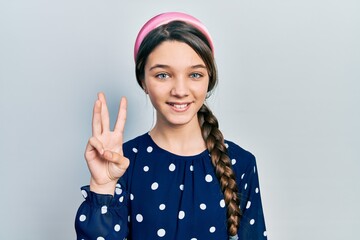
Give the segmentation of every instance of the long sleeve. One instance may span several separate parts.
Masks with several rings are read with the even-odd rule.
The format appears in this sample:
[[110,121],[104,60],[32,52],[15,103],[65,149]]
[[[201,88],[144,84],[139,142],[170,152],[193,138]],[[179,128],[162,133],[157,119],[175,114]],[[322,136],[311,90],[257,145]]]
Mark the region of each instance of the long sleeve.
[[250,160],[247,167],[245,172],[238,176],[240,184],[239,183],[240,201],[240,207],[242,214],[242,216],[238,233],[239,239],[256,240],[261,240],[267,239],[267,236],[263,211],[260,193],[260,190],[257,167],[254,155],[250,155]]
[[91,192],[89,186],[82,187],[81,191],[85,200],[80,206],[77,212],[75,222],[75,226],[77,237],[77,239],[96,240],[121,240],[126,238],[128,234],[128,209],[127,205],[128,201],[128,194],[122,189],[120,184],[117,185],[114,195],[115,196],[102,194],[98,194]]
[[236,144],[230,141],[226,141],[229,156],[231,160],[232,166],[235,173],[239,191],[240,201],[240,208],[242,216],[241,217],[239,229],[237,234],[238,235],[228,239],[234,240],[238,239],[255,240],[267,240],[267,235],[262,205],[258,173],[255,156],[251,153],[245,150]]

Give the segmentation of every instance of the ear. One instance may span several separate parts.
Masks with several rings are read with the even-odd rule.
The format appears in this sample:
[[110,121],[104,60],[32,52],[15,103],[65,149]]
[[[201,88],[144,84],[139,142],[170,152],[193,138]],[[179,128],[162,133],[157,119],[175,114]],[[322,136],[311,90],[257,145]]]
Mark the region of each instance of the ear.
[[145,82],[143,81],[141,82],[142,88],[147,95],[148,93]]

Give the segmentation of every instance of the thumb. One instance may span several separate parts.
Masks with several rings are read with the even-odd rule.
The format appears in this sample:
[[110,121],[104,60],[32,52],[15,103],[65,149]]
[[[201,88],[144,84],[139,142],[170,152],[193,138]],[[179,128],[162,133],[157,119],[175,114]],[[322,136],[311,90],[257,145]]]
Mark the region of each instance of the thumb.
[[114,162],[112,163],[119,165],[120,168],[126,169],[128,167],[129,163],[129,159],[120,154],[112,151],[106,150],[104,153],[104,158],[110,162]]

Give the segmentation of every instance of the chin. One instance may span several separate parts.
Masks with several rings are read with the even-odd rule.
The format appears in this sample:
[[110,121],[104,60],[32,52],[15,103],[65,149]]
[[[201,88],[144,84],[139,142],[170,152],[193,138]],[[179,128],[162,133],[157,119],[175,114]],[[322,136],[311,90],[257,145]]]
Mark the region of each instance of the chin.
[[166,121],[169,125],[177,126],[181,126],[190,125],[194,123],[195,121],[197,125],[198,123],[197,118],[195,117],[170,117],[172,118],[167,118]]

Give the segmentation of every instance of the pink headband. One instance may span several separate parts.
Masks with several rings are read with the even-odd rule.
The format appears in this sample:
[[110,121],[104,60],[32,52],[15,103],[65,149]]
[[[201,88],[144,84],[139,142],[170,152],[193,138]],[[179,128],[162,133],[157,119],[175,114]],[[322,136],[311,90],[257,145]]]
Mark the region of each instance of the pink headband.
[[160,26],[176,20],[183,21],[192,25],[202,32],[206,37],[210,44],[212,50],[214,53],[214,48],[213,44],[212,39],[206,27],[197,19],[190,15],[184,13],[178,12],[166,12],[168,13],[163,13],[156,16],[147,21],[141,29],[136,39],[134,49],[134,58],[135,60],[140,46],[143,40],[149,32],[156,28]]

